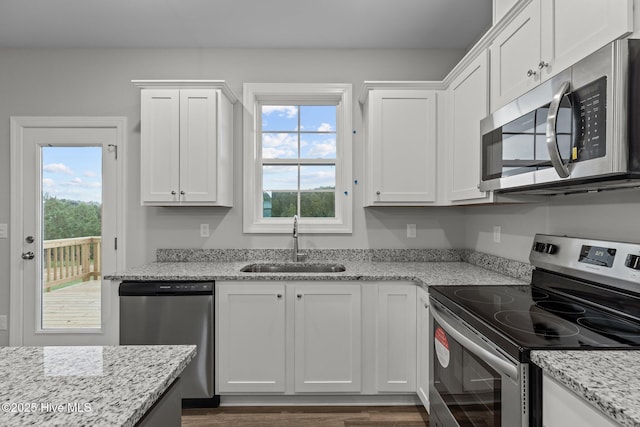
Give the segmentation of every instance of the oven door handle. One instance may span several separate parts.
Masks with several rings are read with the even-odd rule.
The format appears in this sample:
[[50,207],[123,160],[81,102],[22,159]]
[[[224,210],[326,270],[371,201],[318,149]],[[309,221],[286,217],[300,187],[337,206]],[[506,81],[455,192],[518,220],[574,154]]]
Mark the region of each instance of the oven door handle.
[[557,121],[562,99],[569,89],[570,83],[565,81],[554,96],[552,101],[549,106],[546,124],[546,142],[547,148],[553,167],[561,178],[566,178],[570,176],[570,172],[567,166],[562,160],[559,150],[557,139]]
[[[461,345],[466,349],[480,358],[485,362],[498,371],[510,377],[515,381],[518,381],[519,373],[517,366],[500,355],[486,348],[464,333],[460,331],[450,324],[457,321],[439,308],[437,304],[431,303],[431,312],[434,318],[442,327],[449,334]],[[467,326],[461,325],[466,330],[468,330]]]

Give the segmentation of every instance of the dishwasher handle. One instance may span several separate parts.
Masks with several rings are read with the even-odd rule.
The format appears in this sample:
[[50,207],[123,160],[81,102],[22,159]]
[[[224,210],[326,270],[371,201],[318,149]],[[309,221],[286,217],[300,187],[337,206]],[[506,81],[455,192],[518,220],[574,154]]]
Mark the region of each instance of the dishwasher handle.
[[119,296],[177,296],[200,295],[212,295],[214,292],[214,281],[123,281],[119,287]]

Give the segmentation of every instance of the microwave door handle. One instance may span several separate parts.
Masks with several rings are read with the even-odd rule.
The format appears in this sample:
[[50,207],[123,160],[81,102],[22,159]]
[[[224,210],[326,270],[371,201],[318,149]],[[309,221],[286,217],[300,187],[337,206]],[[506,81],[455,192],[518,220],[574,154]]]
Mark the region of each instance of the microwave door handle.
[[561,158],[557,141],[557,134],[556,130],[557,120],[561,102],[564,95],[568,92],[570,83],[566,80],[554,96],[552,101],[550,104],[546,124],[546,142],[547,148],[553,167],[561,178],[567,178],[570,174],[568,167],[563,162]]
[[460,331],[453,327],[447,319],[451,317],[440,310],[436,304],[431,304],[431,313],[435,319],[445,331],[451,335],[456,341],[466,349],[480,358],[495,369],[507,375],[515,381],[518,381],[518,369],[516,365],[506,360],[480,345]]

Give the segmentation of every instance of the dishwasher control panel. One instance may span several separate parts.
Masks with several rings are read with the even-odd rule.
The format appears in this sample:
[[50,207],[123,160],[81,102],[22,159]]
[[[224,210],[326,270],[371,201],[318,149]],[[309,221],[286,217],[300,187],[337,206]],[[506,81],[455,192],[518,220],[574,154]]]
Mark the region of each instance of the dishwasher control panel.
[[151,296],[174,295],[211,295],[214,291],[214,282],[210,281],[203,282],[191,281],[163,281],[123,281],[119,288],[119,296]]

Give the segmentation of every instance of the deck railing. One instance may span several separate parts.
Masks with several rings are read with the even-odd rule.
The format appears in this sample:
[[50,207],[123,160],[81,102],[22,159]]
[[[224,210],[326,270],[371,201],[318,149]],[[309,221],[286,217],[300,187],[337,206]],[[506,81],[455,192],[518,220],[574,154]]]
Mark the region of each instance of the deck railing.
[[80,280],[85,281],[92,279],[99,279],[101,274],[100,256],[101,240],[101,236],[92,236],[88,237],[70,238],[65,239],[49,240],[44,241],[43,279],[45,291],[48,291],[51,287],[62,284]]

